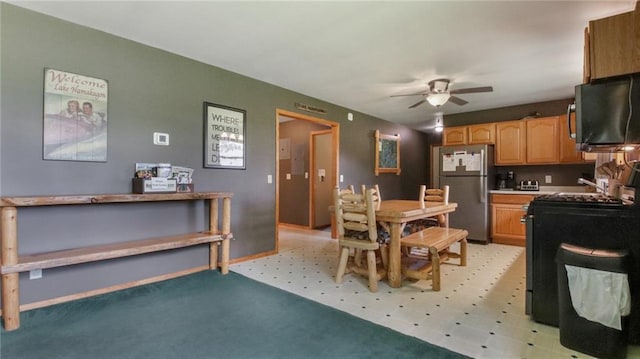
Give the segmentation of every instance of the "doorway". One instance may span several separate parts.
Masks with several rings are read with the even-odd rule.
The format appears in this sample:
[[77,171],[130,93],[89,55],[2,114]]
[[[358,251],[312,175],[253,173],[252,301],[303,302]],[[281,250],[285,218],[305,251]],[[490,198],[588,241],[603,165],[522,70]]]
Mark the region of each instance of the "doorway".
[[[311,229],[318,225],[324,225],[323,213],[328,215],[328,207],[332,197],[326,194],[326,187],[330,190],[338,184],[339,152],[339,123],[289,111],[276,109],[276,171],[275,175],[276,193],[276,251],[278,251],[278,229],[280,224],[301,228]],[[299,136],[305,136],[305,141],[296,141],[286,129],[291,127],[291,121],[304,121],[306,126],[299,126],[311,128]],[[306,146],[297,142],[307,142]],[[299,216],[291,220],[291,216]]]
[[335,185],[329,181],[328,172],[331,168],[332,157],[325,155],[331,153],[332,137],[331,129],[324,131],[314,131],[310,133],[310,152],[309,154],[311,167],[310,194],[310,205],[309,222],[311,228],[318,228],[325,227],[331,224],[330,216],[327,209],[332,203],[332,191]]

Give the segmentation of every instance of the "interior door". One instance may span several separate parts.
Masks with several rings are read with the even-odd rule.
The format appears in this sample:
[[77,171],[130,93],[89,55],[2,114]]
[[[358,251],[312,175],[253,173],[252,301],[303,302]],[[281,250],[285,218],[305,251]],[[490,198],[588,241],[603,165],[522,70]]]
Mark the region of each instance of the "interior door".
[[329,131],[321,131],[311,132],[311,153],[310,153],[312,165],[311,192],[311,227],[316,228],[330,225],[331,221],[328,209],[332,202],[332,192],[335,174],[333,172],[333,166],[331,153],[332,149],[332,133],[330,129]]

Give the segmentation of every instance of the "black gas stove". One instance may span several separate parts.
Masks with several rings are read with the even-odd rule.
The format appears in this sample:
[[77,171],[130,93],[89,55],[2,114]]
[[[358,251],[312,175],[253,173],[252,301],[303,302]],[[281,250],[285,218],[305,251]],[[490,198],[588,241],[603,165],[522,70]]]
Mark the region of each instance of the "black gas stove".
[[[635,204],[602,194],[575,194],[557,193],[539,196],[529,203],[527,214],[523,219],[526,225],[526,311],[534,321],[558,327],[559,321],[557,267],[555,259],[559,246],[564,243],[595,249],[615,250],[628,249],[636,261],[629,274],[632,293],[640,293],[640,244],[638,237],[640,231],[640,201],[636,195]],[[629,323],[629,343],[640,344],[640,295],[632,295],[632,307]]]
[[624,206],[623,200],[602,194],[587,194],[583,195],[579,194],[572,194],[554,193],[556,194],[543,195],[536,197],[533,201],[539,204],[562,205],[582,207],[582,208],[589,207],[595,208],[598,207],[608,208],[615,207]]

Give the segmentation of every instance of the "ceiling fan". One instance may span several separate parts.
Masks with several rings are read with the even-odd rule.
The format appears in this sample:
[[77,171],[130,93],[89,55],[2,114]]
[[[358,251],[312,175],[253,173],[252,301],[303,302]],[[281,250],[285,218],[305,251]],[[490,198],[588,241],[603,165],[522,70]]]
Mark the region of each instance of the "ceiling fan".
[[393,95],[390,97],[411,96],[415,96],[420,95],[425,97],[421,100],[408,108],[414,108],[427,101],[434,107],[439,107],[450,101],[457,105],[464,105],[469,102],[456,96],[451,96],[454,94],[478,93],[485,92],[492,92],[493,88],[489,86],[449,90],[449,85],[450,81],[447,79],[437,79],[429,82],[429,90],[426,92],[421,92],[412,94],[400,95]]

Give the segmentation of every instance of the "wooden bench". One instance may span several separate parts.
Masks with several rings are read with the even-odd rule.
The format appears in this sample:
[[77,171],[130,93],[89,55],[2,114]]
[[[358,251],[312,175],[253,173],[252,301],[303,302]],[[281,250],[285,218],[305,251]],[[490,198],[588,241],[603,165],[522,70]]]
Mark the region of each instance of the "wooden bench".
[[[432,279],[432,287],[434,291],[439,291],[441,286],[440,271],[440,264],[449,258],[459,258],[459,266],[466,266],[467,254],[467,241],[468,231],[464,230],[445,227],[428,227],[428,228],[411,234],[401,239],[401,246],[423,248],[428,249],[429,253],[429,258],[421,257],[413,257],[409,255],[403,258],[402,272],[404,276],[416,279]],[[449,247],[457,242],[460,242],[460,252],[456,253],[449,251]]]

